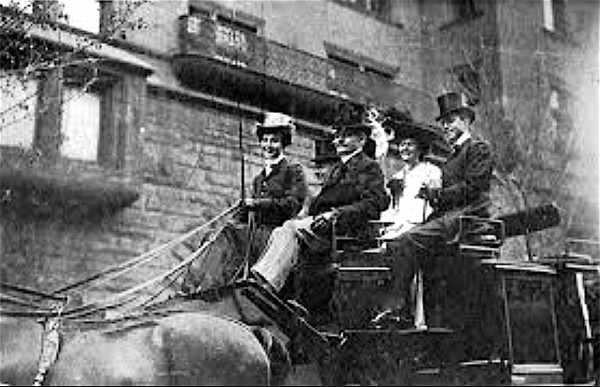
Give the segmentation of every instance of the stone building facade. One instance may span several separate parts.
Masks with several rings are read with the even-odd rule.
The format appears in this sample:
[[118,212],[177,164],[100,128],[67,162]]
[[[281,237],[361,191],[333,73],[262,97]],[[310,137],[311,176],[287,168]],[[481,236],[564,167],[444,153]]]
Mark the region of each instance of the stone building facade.
[[[491,140],[505,157],[513,144],[531,144],[526,134],[535,127],[546,137],[546,122],[560,128],[552,117],[583,117],[577,109],[589,111],[588,100],[578,104],[577,93],[589,89],[590,79],[578,72],[579,62],[598,72],[598,8],[594,2],[570,1],[563,11],[579,29],[567,39],[543,28],[544,14],[565,2],[559,0],[478,2],[441,0],[203,1],[152,1],[142,4],[134,13],[144,27],[124,29],[96,44],[85,46],[86,63],[73,61],[42,71],[28,86],[36,89],[37,99],[18,129],[3,129],[0,185],[2,189],[1,280],[41,289],[52,290],[139,255],[210,219],[232,205],[262,166],[253,127],[266,110],[282,111],[296,117],[299,126],[289,156],[305,165],[313,192],[319,188],[310,165],[339,103],[349,100],[381,107],[408,108],[416,119],[431,122],[437,114],[436,95],[458,87],[478,101],[478,135]],[[515,200],[515,186],[498,185],[499,213],[550,200],[560,200],[568,212],[576,191],[554,190],[556,179],[529,177],[531,168],[553,177],[551,158],[525,165],[537,153],[556,155],[556,141],[532,149],[521,147],[521,167],[502,161],[498,181],[514,181],[524,187],[530,202]],[[65,26],[59,35],[40,28],[28,36],[37,51],[79,53],[81,42],[97,37]],[[178,258],[168,256],[144,268],[130,272],[118,281],[101,286],[97,292],[104,294],[127,288],[172,266]],[[104,23],[125,12],[128,1],[102,1],[100,20]],[[578,229],[575,220],[559,229],[564,236],[569,225],[577,237],[597,233],[597,217]],[[598,116],[587,114],[584,121],[572,123],[574,132],[592,126],[597,139]],[[392,151],[383,168],[390,175],[399,165]],[[530,123],[532,108],[526,104],[538,100],[539,126]],[[89,136],[77,141],[77,128],[91,127]],[[570,174],[559,181],[566,187],[580,177]],[[561,109],[568,97],[576,98],[554,116],[549,109]],[[71,89],[76,93],[72,103],[66,97]],[[597,103],[598,87],[590,93]],[[2,71],[12,70],[4,62]],[[555,168],[562,172],[560,159]]]

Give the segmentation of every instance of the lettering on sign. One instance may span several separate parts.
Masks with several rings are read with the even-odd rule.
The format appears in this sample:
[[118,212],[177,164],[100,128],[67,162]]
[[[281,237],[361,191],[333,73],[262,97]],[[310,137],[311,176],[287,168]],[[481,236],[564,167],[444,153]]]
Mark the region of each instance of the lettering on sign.
[[193,17],[189,17],[187,20],[187,32],[190,34],[198,34],[200,31],[200,27],[201,21],[199,18]]
[[224,47],[234,49],[238,51],[247,52],[248,48],[247,40],[245,34],[240,31],[231,28],[227,26],[221,25],[216,25],[216,45]]

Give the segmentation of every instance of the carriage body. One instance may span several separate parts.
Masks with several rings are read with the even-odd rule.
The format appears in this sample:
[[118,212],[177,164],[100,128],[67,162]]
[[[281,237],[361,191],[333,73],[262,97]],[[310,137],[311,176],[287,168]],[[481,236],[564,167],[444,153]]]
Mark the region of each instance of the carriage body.
[[[359,241],[343,236],[335,236],[332,263],[306,276],[314,284],[308,288],[319,294],[331,290],[328,307],[316,307],[315,327],[323,334],[343,337],[342,343],[321,369],[321,377],[327,384],[346,385],[469,385],[556,384],[594,381],[593,350],[582,356],[581,348],[585,347],[585,324],[579,296],[564,285],[575,280],[577,270],[567,271],[550,262],[529,262],[510,260],[501,256],[501,246],[505,239],[522,234],[524,222],[528,222],[527,232],[540,231],[559,222],[557,207],[547,206],[532,219],[532,213],[520,214],[520,218],[490,219],[467,216],[462,217],[459,236],[434,266],[423,268],[421,287],[426,326],[413,329],[375,329],[369,323],[379,308],[378,302],[383,294],[390,291],[391,271],[380,252],[376,228],[371,239]],[[310,361],[307,356],[293,356],[300,368]],[[324,288],[314,287],[316,283],[326,284]]]

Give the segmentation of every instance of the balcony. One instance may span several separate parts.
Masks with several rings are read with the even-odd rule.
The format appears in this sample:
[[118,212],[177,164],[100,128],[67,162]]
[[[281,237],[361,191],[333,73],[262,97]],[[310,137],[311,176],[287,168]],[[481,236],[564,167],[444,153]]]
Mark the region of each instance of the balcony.
[[325,124],[330,122],[339,103],[347,99],[358,101],[371,101],[387,104],[394,103],[388,99],[389,89],[394,87],[391,79],[372,72],[362,71],[358,67],[341,66],[326,59],[267,40],[240,26],[222,23],[204,16],[186,15],[179,19],[180,52],[173,57],[174,70],[181,82],[190,88],[276,111],[286,112],[300,118]]

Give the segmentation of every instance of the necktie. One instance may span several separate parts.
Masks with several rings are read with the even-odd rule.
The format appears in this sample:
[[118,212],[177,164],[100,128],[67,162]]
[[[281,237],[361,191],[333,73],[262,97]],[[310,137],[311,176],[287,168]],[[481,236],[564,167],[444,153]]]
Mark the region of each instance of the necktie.
[[332,168],[332,169],[329,180],[331,181],[335,181],[339,180],[342,176],[344,172],[345,168],[345,164],[341,162],[337,164]]

